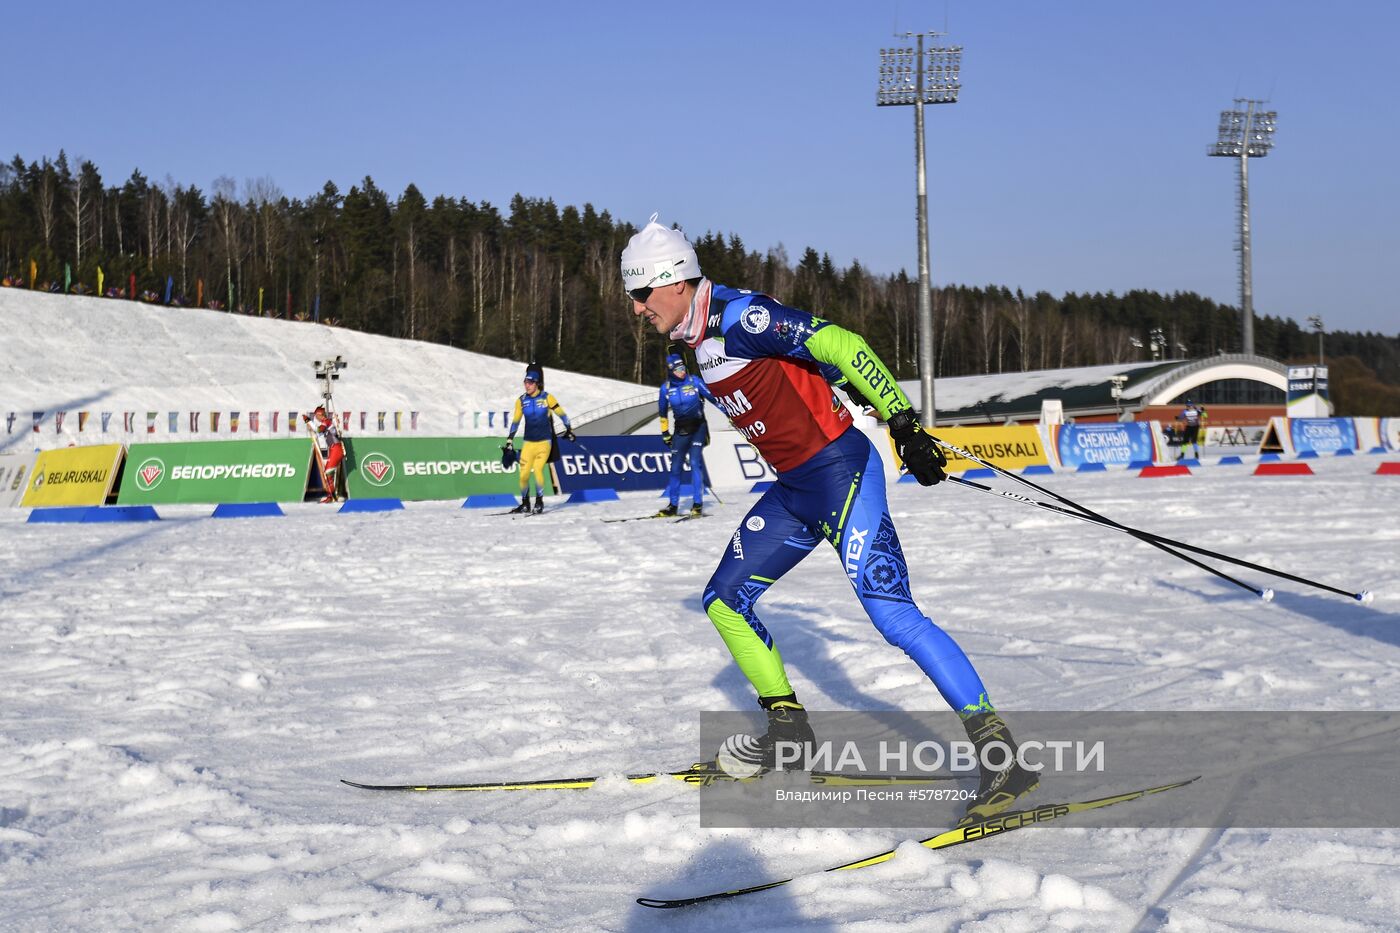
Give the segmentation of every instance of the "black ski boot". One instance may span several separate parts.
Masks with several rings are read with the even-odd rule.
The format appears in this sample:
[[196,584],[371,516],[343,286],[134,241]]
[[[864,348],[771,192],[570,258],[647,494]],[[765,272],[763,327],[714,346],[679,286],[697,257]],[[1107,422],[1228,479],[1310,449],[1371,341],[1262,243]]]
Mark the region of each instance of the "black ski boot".
[[803,747],[802,754],[798,759],[799,766],[810,752],[811,747],[816,745],[816,739],[804,707],[796,701],[795,694],[759,699],[759,704],[765,711],[769,728],[761,740],[764,751],[764,766],[771,769],[776,765],[776,743],[795,743]]
[[541,514],[544,510],[544,505],[542,495],[537,494],[535,501],[533,510],[534,514]]
[[[758,703],[765,711],[767,722],[767,730],[763,736],[757,738],[756,745],[745,750],[746,754],[736,756],[767,771],[775,768],[778,743],[795,743],[804,748],[794,764],[798,765],[788,770],[799,770],[808,753],[807,748],[817,743],[804,707],[796,701],[794,693],[775,697],[759,698]],[[785,761],[791,763],[791,749],[784,749]]]
[[530,511],[530,506],[528,494],[522,494],[521,504],[512,510],[509,514],[528,514]]
[[[1006,810],[1017,800],[1038,788],[1040,779],[1037,773],[1026,770],[1014,759],[1017,747],[1004,721],[994,712],[976,714],[966,719],[963,724],[976,750],[980,769],[980,781],[976,797],[968,805],[960,826],[993,816]],[[1001,770],[992,770],[982,763],[983,749],[994,743],[1003,743],[1008,750],[992,749],[989,757],[998,762],[1010,755],[1011,759],[1009,766]]]
[[678,515],[678,506],[675,504],[669,504],[660,510],[654,517],[670,517]]

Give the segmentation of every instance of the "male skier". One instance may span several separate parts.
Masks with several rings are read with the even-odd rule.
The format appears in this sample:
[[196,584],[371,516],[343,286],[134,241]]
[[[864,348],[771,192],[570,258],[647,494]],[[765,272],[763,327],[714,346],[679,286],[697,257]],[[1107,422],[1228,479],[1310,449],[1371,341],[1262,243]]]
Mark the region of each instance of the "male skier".
[[[830,387],[835,384],[880,413],[908,471],[925,487],[943,481],[946,460],[887,368],[861,336],[762,294],[715,284],[702,275],[694,249],[681,232],[658,224],[655,216],[630,240],[621,257],[622,278],[635,315],[645,318],[657,331],[694,348],[700,374],[737,430],[757,448],[779,477],[741,522],[703,593],[705,611],[755,690],[768,721],[762,764],[772,766],[775,742],[814,742],[806,712],[796,698],[774,640],[754,611],[762,594],[825,538],[837,552],[865,611],[882,635],[916,662],[960,717],[979,755],[993,741],[1016,747],[969,660],[953,639],[923,614],[912,597],[906,562],[887,506],[882,460]],[[1015,762],[1000,772],[982,766],[978,794],[969,804],[964,821],[993,816],[1038,786],[1038,777]]]
[[[688,373],[684,358],[678,353],[670,353],[666,361],[669,375],[659,388],[658,403],[662,439],[672,450],[669,485],[670,497],[667,506],[657,513],[657,517],[677,515],[686,455],[690,458],[693,492],[692,516],[702,516],[704,479],[703,447],[709,441],[704,409],[705,400],[719,407],[719,402],[700,379]],[[673,434],[668,414],[675,415],[675,430]]]
[[1201,430],[1205,416],[1205,408],[1195,405],[1189,397],[1185,402],[1186,406],[1179,416],[1184,426],[1178,460],[1184,458],[1188,444],[1192,447],[1194,456],[1199,459],[1201,452],[1199,440]]

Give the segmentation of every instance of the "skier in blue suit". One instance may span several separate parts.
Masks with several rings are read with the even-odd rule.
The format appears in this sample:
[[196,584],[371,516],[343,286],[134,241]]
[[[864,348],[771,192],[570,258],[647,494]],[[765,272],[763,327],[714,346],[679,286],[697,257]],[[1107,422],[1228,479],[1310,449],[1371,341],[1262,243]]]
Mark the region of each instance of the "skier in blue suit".
[[[703,508],[704,471],[702,450],[709,438],[704,411],[704,401],[720,406],[717,400],[700,378],[688,374],[684,358],[678,353],[670,353],[666,361],[669,377],[661,384],[658,401],[662,439],[672,449],[670,479],[668,485],[669,503],[657,516],[672,516],[677,514],[685,460],[689,454],[692,480],[693,503],[689,513],[693,516],[701,516]],[[672,433],[668,413],[675,416],[675,431]]]

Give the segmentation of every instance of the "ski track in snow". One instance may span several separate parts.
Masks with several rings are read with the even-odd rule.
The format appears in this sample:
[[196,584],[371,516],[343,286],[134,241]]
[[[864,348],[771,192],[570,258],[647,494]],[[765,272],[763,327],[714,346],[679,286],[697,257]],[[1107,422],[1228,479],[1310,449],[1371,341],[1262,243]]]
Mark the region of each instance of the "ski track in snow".
[[[158,525],[27,525],[19,508],[0,514],[0,930],[366,930],[824,929],[897,930],[1392,930],[1400,913],[1400,830],[1039,829],[940,853],[904,843],[894,861],[857,872],[803,877],[779,890],[664,914],[633,905],[633,897],[683,895],[817,871],[937,830],[701,830],[695,791],[677,784],[628,785],[616,775],[695,761],[699,709],[751,709],[751,692],[701,610],[700,590],[753,496],[733,491],[706,522],[601,522],[655,508],[655,496],[634,493],[611,505],[567,506],[524,521],[425,502],[398,513],[341,516],[316,505],[290,505],[287,518],[213,521],[204,507],[164,507]],[[1318,477],[1252,478],[1246,468],[1204,467],[1192,478],[1141,480],[1124,473],[1046,478],[1045,484],[1119,521],[1347,588],[1376,591],[1370,607],[1240,569],[1239,577],[1278,590],[1271,605],[1126,536],[955,487],[891,486],[891,502],[921,604],[965,646],[1003,709],[1374,710],[1400,706],[1400,480],[1372,475],[1379,457],[1315,461]],[[821,547],[759,604],[802,698],[811,708],[940,710],[936,689],[861,616],[835,555]],[[590,791],[401,795],[353,791],[337,779],[437,782],[589,775],[612,776]]]

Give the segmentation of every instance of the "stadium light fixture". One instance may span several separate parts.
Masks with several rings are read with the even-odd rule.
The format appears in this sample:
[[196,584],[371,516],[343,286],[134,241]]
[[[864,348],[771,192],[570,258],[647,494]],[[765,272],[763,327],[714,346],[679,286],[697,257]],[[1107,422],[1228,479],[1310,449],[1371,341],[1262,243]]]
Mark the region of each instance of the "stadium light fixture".
[[1319,366],[1325,365],[1325,360],[1323,351],[1324,331],[1324,323],[1320,316],[1314,315],[1307,318],[1309,323],[1314,329],[1318,335],[1319,355]]
[[916,40],[916,46],[881,49],[877,106],[914,106],[915,118],[919,290],[919,365],[921,389],[921,422],[926,427],[934,426],[936,419],[934,387],[934,340],[928,236],[927,187],[923,107],[927,104],[949,104],[957,102],[961,86],[962,46],[937,46],[925,49],[925,39],[938,39],[941,33],[905,33],[901,38]]
[[332,359],[326,360],[315,360],[313,364],[316,378],[322,383],[322,395],[329,413],[333,414],[334,408],[332,387],[334,382],[339,381],[341,372],[348,367],[348,363],[344,361],[342,356],[338,355]]
[[1111,396],[1114,400],[1117,414],[1120,419],[1122,415],[1122,403],[1121,401],[1124,387],[1128,378],[1127,374],[1116,374],[1109,377],[1111,385],[1110,392]]
[[1277,111],[1263,111],[1263,101],[1235,99],[1235,109],[1221,112],[1217,141],[1208,150],[1208,156],[1234,158],[1238,165],[1238,197],[1239,236],[1235,248],[1240,254],[1240,303],[1243,322],[1242,351],[1246,354],[1254,354],[1254,316],[1253,312],[1251,235],[1249,215],[1248,174],[1248,159],[1265,157],[1274,146]]

